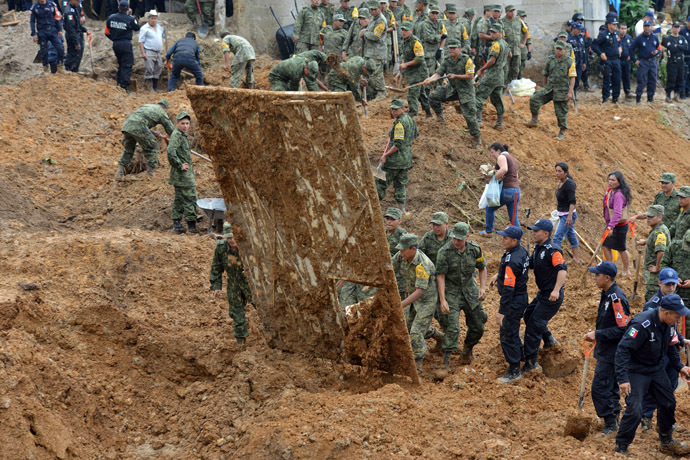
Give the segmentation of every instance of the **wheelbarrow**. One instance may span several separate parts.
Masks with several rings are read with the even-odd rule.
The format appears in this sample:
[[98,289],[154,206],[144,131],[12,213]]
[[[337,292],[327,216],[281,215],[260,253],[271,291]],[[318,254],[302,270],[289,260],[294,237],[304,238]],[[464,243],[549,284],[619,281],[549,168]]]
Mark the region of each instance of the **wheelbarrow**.
[[197,205],[206,215],[209,219],[208,233],[211,233],[212,228],[215,226],[217,233],[222,233],[222,228],[225,217],[226,206],[222,198],[206,198],[197,200]]

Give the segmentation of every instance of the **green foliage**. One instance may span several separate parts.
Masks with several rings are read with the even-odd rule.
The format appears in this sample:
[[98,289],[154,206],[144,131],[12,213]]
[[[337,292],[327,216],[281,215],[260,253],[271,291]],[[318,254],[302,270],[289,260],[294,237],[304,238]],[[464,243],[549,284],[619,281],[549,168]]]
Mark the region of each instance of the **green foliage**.
[[650,0],[621,0],[620,9],[619,22],[624,22],[629,26],[629,30],[634,28],[635,24],[642,18],[647,10],[653,9],[653,2]]
[[668,127],[670,124],[669,120],[659,111],[658,111],[656,115],[657,121],[663,125]]

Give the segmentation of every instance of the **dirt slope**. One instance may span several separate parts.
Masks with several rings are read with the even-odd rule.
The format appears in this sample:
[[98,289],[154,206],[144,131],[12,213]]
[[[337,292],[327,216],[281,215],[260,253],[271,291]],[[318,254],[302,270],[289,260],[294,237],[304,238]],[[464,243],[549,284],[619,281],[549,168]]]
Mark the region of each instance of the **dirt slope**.
[[[459,367],[442,383],[426,380],[418,387],[396,378],[372,375],[355,368],[269,349],[263,340],[254,309],[249,312],[251,332],[248,348],[240,351],[234,343],[226,302],[209,300],[208,271],[215,241],[206,236],[174,235],[168,230],[172,188],[168,186],[165,154],[154,178],[134,177],[117,183],[113,178],[121,148],[119,130],[126,115],[140,104],[156,101],[159,96],[143,93],[127,96],[111,83],[72,76],[53,76],[27,80],[20,85],[0,87],[0,258],[0,369],[0,459],[107,458],[225,459],[236,458],[558,458],[566,455],[587,459],[612,458],[612,441],[592,434],[583,442],[561,436],[568,412],[576,407],[581,368],[580,337],[593,326],[598,295],[590,282],[579,285],[580,268],[574,266],[562,312],[552,321],[552,330],[564,347],[554,371],[576,368],[574,373],[556,380],[537,373],[508,388],[494,382],[505,370],[493,317],[498,307],[495,291],[484,304],[490,318],[473,366]],[[659,173],[674,169],[683,185],[690,179],[680,165],[687,155],[687,114],[663,107],[602,106],[583,102],[578,115],[571,114],[567,141],[557,142],[553,109],[545,108],[542,128],[526,129],[527,100],[518,100],[516,107],[507,102],[506,131],[483,130],[484,142],[499,140],[510,145],[521,166],[523,208],[532,208],[532,221],[555,208],[553,163],[566,159],[579,186],[579,230],[593,243],[603,228],[600,204],[607,172],[620,168],[634,187],[634,209],[643,210],[657,190]],[[446,126],[421,119],[409,194],[409,208],[415,212],[402,226],[422,236],[432,211],[446,210],[453,220],[470,218],[476,235],[483,217],[475,205],[482,187],[477,167],[489,160],[486,151],[469,150],[459,115],[448,109]],[[390,124],[386,102],[372,104],[364,129],[373,162],[381,153]],[[219,196],[211,168],[196,161],[199,197]],[[631,448],[631,458],[659,458],[654,434],[642,434]],[[494,273],[501,250],[497,240],[481,241]],[[690,396],[678,393],[678,423],[688,427]],[[184,92],[166,94],[173,112],[190,108]],[[61,100],[36,87],[60,87]],[[425,364],[429,370],[440,366],[442,359],[432,355]],[[491,108],[484,113],[487,126],[495,119]],[[585,398],[585,413],[594,414],[589,397]],[[630,293],[632,281],[622,280],[623,289]],[[671,115],[678,119],[667,127]]]

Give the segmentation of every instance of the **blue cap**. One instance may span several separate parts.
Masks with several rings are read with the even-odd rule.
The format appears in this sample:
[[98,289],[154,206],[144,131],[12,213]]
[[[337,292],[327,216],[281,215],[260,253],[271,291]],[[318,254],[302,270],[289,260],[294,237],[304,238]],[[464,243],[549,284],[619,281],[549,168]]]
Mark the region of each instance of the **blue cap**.
[[585,29],[584,25],[583,25],[578,22],[574,22],[572,26],[575,30],[576,29],[583,31]]
[[677,272],[672,268],[665,268],[659,272],[659,281],[663,284],[672,283],[679,284],[679,278]]
[[653,18],[654,16],[654,11],[652,10],[647,10],[647,13],[646,11],[645,16],[648,16]]
[[553,230],[553,223],[548,219],[540,219],[532,226],[530,226],[526,227],[530,230],[544,230],[548,232],[554,231]]
[[129,4],[127,0],[122,0],[119,2],[119,6],[122,7],[129,7]]
[[617,273],[617,269],[616,265],[609,261],[602,261],[597,266],[589,267],[588,266],[588,270],[592,273],[597,274],[603,274],[609,276],[614,279]]
[[661,298],[660,308],[667,310],[673,311],[683,316],[690,316],[690,310],[684,304],[681,298],[678,294],[669,294]]
[[653,25],[651,21],[650,20],[646,20],[643,22],[643,26],[651,26]]
[[509,226],[505,229],[501,231],[498,231],[497,234],[503,236],[507,236],[507,237],[519,240],[522,237],[523,233],[520,227],[511,225],[512,226]]

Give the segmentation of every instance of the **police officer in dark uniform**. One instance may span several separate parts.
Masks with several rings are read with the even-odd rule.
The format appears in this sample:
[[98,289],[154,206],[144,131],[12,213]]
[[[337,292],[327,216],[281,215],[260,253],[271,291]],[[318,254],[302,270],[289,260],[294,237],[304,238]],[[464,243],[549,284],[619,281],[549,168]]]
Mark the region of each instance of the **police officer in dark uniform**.
[[636,61],[637,71],[636,76],[637,80],[636,99],[636,103],[640,103],[643,91],[646,85],[647,91],[647,98],[648,102],[653,102],[654,94],[656,89],[657,77],[657,70],[660,41],[657,35],[652,33],[652,21],[646,20],[643,24],[644,33],[636,37],[630,50],[631,56],[636,56]]
[[519,244],[523,233],[519,226],[510,226],[497,233],[503,237],[502,244],[505,251],[500,262],[498,274],[493,276],[490,282],[490,287],[497,283],[500,300],[499,309],[495,319],[500,328],[500,341],[504,356],[509,365],[508,370],[504,376],[498,379],[500,383],[510,383],[521,378],[520,364],[522,359],[522,345],[519,333],[521,319],[528,304],[528,298],[527,289],[529,258],[527,251]]
[[676,371],[680,372],[685,380],[690,380],[690,367],[682,365],[677,345],[679,338],[674,326],[682,317],[690,315],[690,311],[685,306],[678,294],[669,294],[662,298],[659,307],[642,312],[633,318],[618,346],[615,356],[615,367],[620,391],[626,398],[626,408],[616,440],[615,453],[627,454],[628,447],[632,442],[641,419],[643,398],[649,391],[653,394],[658,406],[658,418],[657,423],[662,452],[677,455],[685,455],[690,453],[690,446],[673,439],[672,435],[675,418],[676,402],[673,389],[664,370],[664,357],[667,356]]
[[133,31],[139,31],[140,27],[137,21],[134,17],[129,15],[130,11],[127,0],[122,0],[119,4],[119,12],[108,17],[106,21],[105,34],[113,43],[113,49],[118,61],[117,84],[126,90],[128,90],[134,62],[134,58],[131,41],[133,36]]
[[624,23],[620,23],[618,28],[622,51],[621,56],[621,74],[622,84],[626,99],[632,97],[631,90],[631,58],[630,51],[633,41],[632,37],[627,32],[628,26]]
[[576,96],[583,73],[588,66],[588,53],[584,35],[583,36],[584,27],[578,22],[574,22],[571,28],[571,32],[568,36],[567,41],[572,46],[575,57],[575,63],[577,75],[574,86],[574,92]]
[[[684,80],[683,91],[681,95],[681,99],[686,99],[690,94],[690,73],[689,69],[690,63],[690,46],[685,50],[684,57]],[[685,26],[680,30],[679,34],[686,38],[686,39],[690,45],[690,16],[686,19],[688,19]]]
[[592,43],[592,49],[600,56],[603,75],[602,94],[602,103],[607,103],[609,96],[612,96],[612,102],[617,104],[620,93],[621,73],[620,58],[622,51],[620,40],[617,30],[618,19],[614,14],[608,14],[606,20],[606,26]]
[[595,284],[602,290],[596,320],[596,330],[588,332],[584,337],[585,341],[591,342],[596,340],[594,355],[597,361],[591,388],[592,399],[597,415],[604,419],[605,425],[602,432],[606,435],[616,432],[618,428],[618,418],[621,410],[620,395],[616,381],[614,363],[617,344],[627,328],[630,312],[627,298],[615,280],[617,269],[613,262],[603,261],[596,266],[587,268],[590,272],[595,274]]
[[560,248],[553,246],[550,237],[553,230],[553,223],[548,219],[541,219],[527,229],[532,230],[532,239],[536,244],[532,253],[529,258],[529,266],[533,271],[538,290],[537,295],[528,306],[524,313],[525,330],[524,349],[525,364],[522,369],[522,374],[540,368],[537,362],[538,350],[543,338],[545,348],[550,348],[558,344],[548,328],[548,323],[558,311],[564,299],[564,288],[567,272],[567,268]]
[[84,47],[84,39],[83,34],[86,32],[90,40],[91,33],[81,22],[83,11],[79,0],[70,0],[64,11],[63,19],[67,45],[67,57],[65,60],[65,68],[67,71],[78,72],[80,64],[82,59]]
[[588,31],[584,25],[584,15],[581,13],[575,13],[571,20],[573,23],[577,22],[581,27],[581,34],[584,38],[586,51],[586,65],[582,73],[581,78],[585,91],[590,91],[591,89],[588,82],[588,77],[590,64],[589,59],[592,46],[592,39]]
[[666,48],[667,52],[667,65],[666,102],[671,102],[671,96],[673,91],[675,91],[674,101],[678,102],[683,92],[684,78],[685,69],[684,60],[685,53],[690,47],[690,43],[685,36],[679,34],[681,25],[679,22],[674,22],[672,28],[672,34],[664,36],[662,40],[662,46]]
[[61,14],[57,5],[49,0],[39,0],[30,8],[30,23],[31,35],[34,41],[40,45],[43,69],[48,73],[48,42],[51,43],[57,54],[57,60],[58,72],[64,73],[64,50],[62,38],[63,29],[62,24]]

